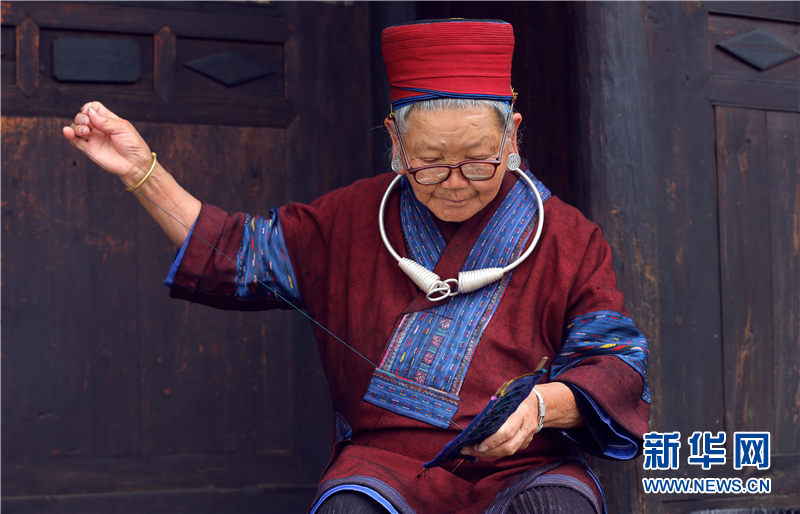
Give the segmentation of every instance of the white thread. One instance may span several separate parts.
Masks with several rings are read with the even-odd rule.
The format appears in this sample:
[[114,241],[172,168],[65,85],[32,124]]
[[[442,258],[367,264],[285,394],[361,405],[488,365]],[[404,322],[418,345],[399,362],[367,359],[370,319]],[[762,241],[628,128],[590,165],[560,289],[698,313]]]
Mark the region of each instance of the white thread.
[[387,189],[380,204],[379,213],[379,229],[382,241],[392,256],[398,261],[398,265],[409,278],[425,293],[428,300],[436,302],[461,293],[468,293],[479,289],[500,279],[505,274],[517,267],[530,256],[538,242],[543,228],[544,214],[544,208],[540,193],[531,179],[518,167],[519,157],[511,159],[515,154],[511,154],[507,162],[518,166],[509,169],[517,173],[527,184],[536,197],[538,218],[537,228],[532,241],[524,253],[518,257],[515,261],[503,268],[494,267],[477,270],[463,271],[459,273],[458,279],[453,278],[442,280],[440,276],[411,259],[400,257],[390,244],[384,228],[384,213],[386,204],[391,191],[403,175],[399,175],[394,178]]

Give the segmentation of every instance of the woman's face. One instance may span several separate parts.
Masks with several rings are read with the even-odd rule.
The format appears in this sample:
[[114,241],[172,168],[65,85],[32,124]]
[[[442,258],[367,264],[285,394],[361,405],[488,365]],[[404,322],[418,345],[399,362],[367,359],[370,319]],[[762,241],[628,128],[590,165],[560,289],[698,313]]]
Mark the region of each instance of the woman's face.
[[[438,163],[456,164],[465,160],[489,160],[496,159],[501,146],[502,131],[494,110],[488,107],[470,109],[413,110],[407,117],[407,133],[401,137],[411,168]],[[512,152],[516,152],[516,131],[521,121],[521,115],[514,114],[515,129],[510,143],[504,144],[502,162],[493,178],[483,181],[472,181],[465,178],[458,169],[453,170],[446,181],[433,185],[421,185],[410,177],[410,182],[417,199],[423,204],[439,219],[450,222],[461,222],[470,218],[495,198],[499,191],[506,168],[505,164],[507,156]],[[394,156],[402,159],[402,153],[391,120],[387,119],[385,125],[392,136]]]

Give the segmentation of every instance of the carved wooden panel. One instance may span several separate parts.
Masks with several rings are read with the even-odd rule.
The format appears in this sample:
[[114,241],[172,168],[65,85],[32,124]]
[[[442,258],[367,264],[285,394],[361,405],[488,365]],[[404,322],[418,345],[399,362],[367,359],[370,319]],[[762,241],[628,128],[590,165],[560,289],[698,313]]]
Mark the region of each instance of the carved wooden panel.
[[124,39],[89,37],[64,37],[53,40],[52,45],[53,60],[52,64],[53,74],[56,79],[63,82],[98,82],[131,83],[136,82],[140,79],[141,61],[141,50],[134,40]]
[[[291,34],[286,20],[272,12],[268,15],[219,10],[212,14],[151,7],[100,4],[16,3],[3,3],[2,17],[6,40],[14,30],[15,55],[4,53],[4,62],[14,63],[15,87],[4,87],[2,91],[3,110],[5,114],[64,116],[77,109],[88,95],[101,98],[125,112],[136,113],[138,119],[154,121],[204,121],[209,123],[256,126],[286,127],[297,114],[285,97],[285,44]],[[141,70],[137,77],[119,77],[110,69],[121,48],[127,48],[129,58],[132,47],[138,47],[141,58]],[[217,59],[217,71],[197,73],[203,68],[197,59]],[[90,39],[84,33],[79,44],[73,40],[77,30],[103,34]],[[127,65],[125,73],[132,73],[133,67]],[[64,49],[64,44],[72,44],[74,48]],[[215,74],[223,79],[208,78]],[[100,45],[90,49],[89,44]]]
[[744,34],[738,35],[717,45],[744,62],[762,71],[769,69],[799,56],[798,52],[786,43],[770,33],[760,28],[756,28]]
[[185,62],[185,66],[218,82],[228,87],[232,87],[273,74],[277,71],[277,66],[270,67],[256,60],[251,59],[240,53],[227,50]]
[[709,99],[719,104],[734,105],[800,112],[800,22],[790,20],[762,19],[730,14],[717,14],[713,12],[714,4],[710,4],[711,12],[708,17],[708,38],[710,58],[710,75],[704,90]]

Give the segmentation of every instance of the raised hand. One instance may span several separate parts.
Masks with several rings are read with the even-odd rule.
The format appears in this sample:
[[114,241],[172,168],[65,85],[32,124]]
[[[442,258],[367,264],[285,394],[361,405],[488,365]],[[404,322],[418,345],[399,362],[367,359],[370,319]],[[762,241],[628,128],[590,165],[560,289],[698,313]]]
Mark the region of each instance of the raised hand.
[[150,169],[153,159],[149,147],[131,123],[115,114],[98,101],[93,101],[85,104],[69,126],[63,127],[62,131],[65,138],[94,162],[110,173],[114,174],[128,184],[136,184]]
[[201,202],[183,189],[160,163],[156,161],[149,147],[132,124],[118,116],[96,100],[85,104],[69,126],[63,127],[62,133],[68,141],[106,171],[120,178],[148,212],[176,245],[182,245],[201,210]]

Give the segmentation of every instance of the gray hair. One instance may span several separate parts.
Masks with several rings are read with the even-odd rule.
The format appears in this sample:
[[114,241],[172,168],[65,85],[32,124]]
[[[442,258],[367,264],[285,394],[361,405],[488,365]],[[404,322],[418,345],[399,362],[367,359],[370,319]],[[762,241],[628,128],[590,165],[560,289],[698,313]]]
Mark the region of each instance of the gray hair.
[[[403,106],[394,111],[393,119],[396,126],[401,135],[405,135],[408,129],[407,122],[408,115],[416,110],[433,111],[447,109],[471,109],[487,107],[493,109],[496,115],[498,123],[498,129],[503,130],[503,124],[508,120],[506,126],[505,137],[509,137],[513,133],[514,125],[513,114],[513,107],[502,101],[465,98],[436,98],[417,102]],[[509,116],[509,110],[512,111],[511,116]]]

